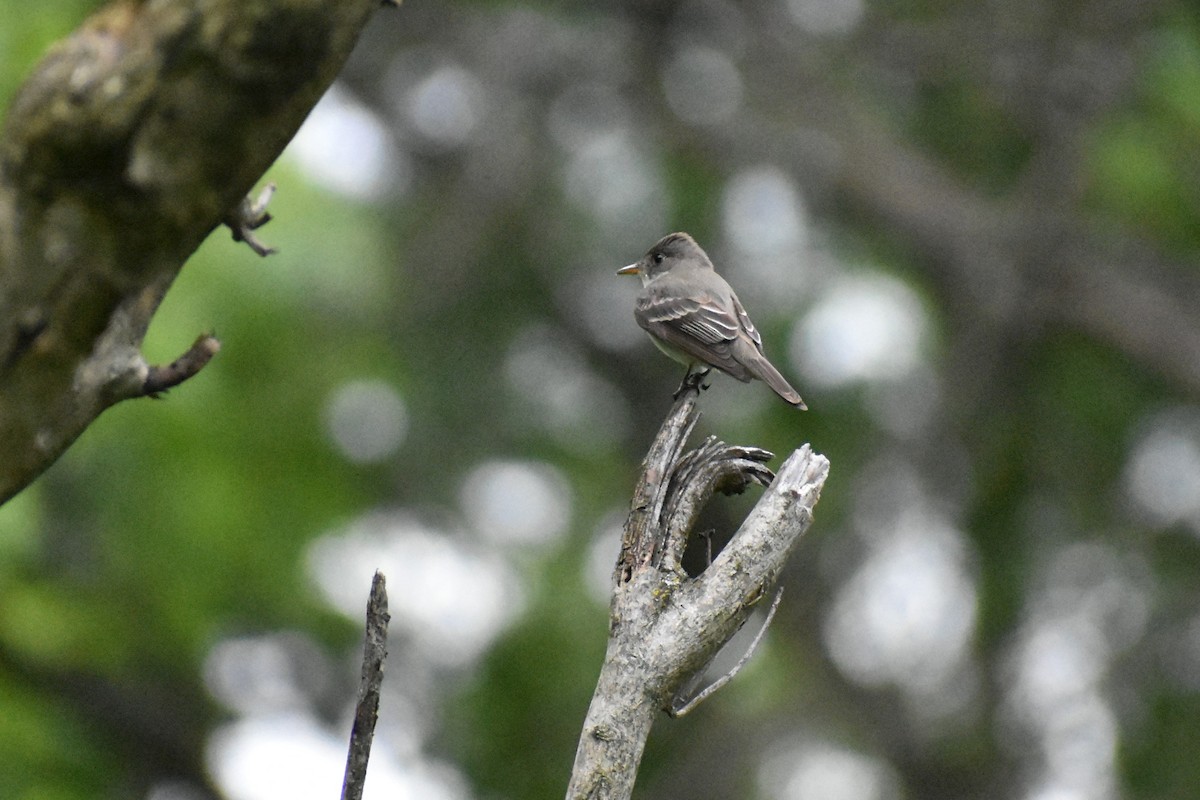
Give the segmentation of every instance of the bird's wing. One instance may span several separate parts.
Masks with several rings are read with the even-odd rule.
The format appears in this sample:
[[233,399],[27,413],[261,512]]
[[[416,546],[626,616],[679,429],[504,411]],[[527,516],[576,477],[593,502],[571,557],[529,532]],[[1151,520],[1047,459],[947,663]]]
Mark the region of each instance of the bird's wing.
[[753,343],[760,353],[762,352],[762,338],[736,295],[732,295],[732,302],[738,320],[741,326],[742,330]]
[[787,402],[802,409],[807,408],[798,392],[793,388],[766,357],[763,351],[762,339],[736,295],[732,295],[732,302],[744,335],[743,353],[739,354],[734,349],[733,354],[748,371],[765,382],[781,397]]
[[731,355],[731,347],[744,329],[739,314],[711,292],[701,291],[684,296],[665,293],[650,292],[638,298],[635,305],[635,316],[639,325],[653,335],[680,350],[696,361],[714,366],[743,381],[749,380],[751,374]]

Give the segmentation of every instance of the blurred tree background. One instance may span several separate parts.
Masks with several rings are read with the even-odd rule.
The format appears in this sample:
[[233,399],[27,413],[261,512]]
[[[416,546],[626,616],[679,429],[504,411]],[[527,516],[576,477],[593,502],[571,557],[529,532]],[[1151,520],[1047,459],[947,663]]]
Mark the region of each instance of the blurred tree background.
[[[0,798],[334,798],[349,728],[363,608],[374,568],[389,577],[393,639],[368,795],[431,800],[561,797],[604,646],[609,573],[638,463],[680,377],[632,322],[635,282],[612,274],[672,229],[692,232],[739,291],[776,360],[813,409],[800,415],[761,387],[716,377],[697,432],[786,454],[808,440],[833,463],[815,526],[785,576],[785,601],[764,647],[737,680],[692,716],[655,727],[639,783],[640,797],[799,800],[1186,798],[1200,790],[1200,9],[1184,2],[1004,0],[988,3],[803,0],[431,4],[413,0],[376,16],[350,65],[268,177],[280,185],[263,238],[281,253],[263,261],[219,229],[185,268],[150,331],[148,358],[168,362],[202,330],[215,330],[225,347],[210,366],[161,401],[126,402],[105,414],[52,470],[0,511]],[[82,0],[2,1],[0,93],[5,104],[39,55],[98,4]],[[727,536],[754,498],[718,502],[710,524]]]

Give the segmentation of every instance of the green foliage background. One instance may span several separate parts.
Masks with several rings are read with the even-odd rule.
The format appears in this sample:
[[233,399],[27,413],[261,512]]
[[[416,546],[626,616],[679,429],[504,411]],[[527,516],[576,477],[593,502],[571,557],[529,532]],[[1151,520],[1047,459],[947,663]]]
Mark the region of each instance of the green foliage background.
[[[814,409],[802,417],[752,387],[717,378],[699,432],[784,453],[810,440],[834,465],[813,533],[797,553],[780,618],[752,667],[699,713],[655,728],[639,784],[644,798],[800,798],[766,777],[765,757],[823,742],[869,758],[882,772],[860,797],[1193,797],[1200,782],[1200,515],[1169,515],[1133,493],[1131,471],[1154,429],[1200,460],[1200,439],[1161,420],[1198,418],[1200,306],[1200,18],[1189,3],[1010,3],[869,3],[846,32],[802,31],[803,7],[855,10],[856,3],[696,2],[431,6],[414,1],[376,18],[339,87],[382,120],[409,171],[404,189],[365,201],[322,187],[300,159],[284,157],[267,177],[281,186],[262,237],[281,252],[263,261],[218,229],[186,266],[156,319],[145,349],[152,362],[170,362],[200,331],[215,330],[224,348],[205,372],[159,401],[128,402],[107,412],[48,474],[0,511],[0,798],[211,797],[222,791],[205,756],[212,731],[238,716],[206,689],[203,664],[220,641],[298,631],[338,676],[309,698],[315,714],[338,732],[351,699],[359,624],[329,607],[306,567],[310,543],[377,510],[407,509],[457,530],[473,502],[462,481],[490,458],[548,463],[566,478],[571,506],[566,532],[534,545],[499,550],[522,580],[521,613],[478,660],[435,676],[420,752],[456,766],[475,798],[560,797],[605,641],[605,605],[586,587],[593,540],[626,500],[640,459],[680,375],[650,347],[607,346],[590,334],[578,298],[669,230],[688,229],[719,259],[737,260],[721,199],[738,173],[763,164],[795,181],[823,264],[789,309],[735,279],[773,354]],[[906,479],[953,529],[974,594],[963,703],[928,720],[901,682],[863,683],[831,657],[827,625],[838,597],[906,497]],[[1115,737],[1098,783],[1056,784],[1050,745],[1012,711],[1020,656],[1024,638],[1064,595],[1109,603],[1098,615],[1130,635],[1062,668],[1101,701]],[[899,280],[921,303],[921,379],[824,383],[798,369],[791,338],[837,278],[863,268]],[[631,134],[664,194],[657,232],[599,214],[570,190],[566,155],[552,143],[557,98],[609,86],[630,111]],[[409,423],[403,445],[385,461],[364,466],[346,461],[327,434],[328,404],[340,386],[362,378],[387,382],[405,402]],[[465,145],[422,139],[405,120],[403,97],[426,71],[459,64],[483,87],[485,118]],[[689,124],[667,99],[662,74],[672,56],[696,43],[727,54],[741,75],[741,104],[735,117]],[[0,97],[9,98],[49,43],[73,28],[93,2],[0,3]],[[535,332],[594,380],[558,423],[505,375],[515,343]],[[879,405],[934,409],[915,435],[895,432]],[[718,531],[732,530],[749,501],[724,503],[712,516]],[[387,678],[401,688],[421,666],[395,659]],[[1069,266],[1084,245],[1103,259],[1094,272]],[[1187,470],[1160,479],[1184,493],[1195,487]],[[980,208],[958,229],[941,208]],[[1183,309],[1173,327],[1142,311]],[[1130,298],[1110,314],[1098,297]],[[1105,726],[1079,721],[1080,738]]]

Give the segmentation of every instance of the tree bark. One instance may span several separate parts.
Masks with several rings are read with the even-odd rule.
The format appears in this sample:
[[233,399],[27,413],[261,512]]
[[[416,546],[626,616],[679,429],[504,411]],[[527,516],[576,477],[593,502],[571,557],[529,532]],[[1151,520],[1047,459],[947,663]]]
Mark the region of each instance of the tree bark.
[[[568,800],[630,798],[645,742],[658,710],[674,713],[686,705],[681,692],[735,634],[775,582],[792,550],[811,524],[813,509],[828,473],[828,460],[805,445],[792,454],[774,477],[763,463],[772,455],[760,449],[729,446],[710,438],[698,449],[679,455],[695,421],[695,388],[683,393],[663,424],[647,456],[626,523],[610,613],[610,635],[603,667],[584,723],[567,796]],[[751,482],[769,486],[727,546],[701,574],[691,579],[679,565],[685,544],[700,510],[715,491],[737,493]]]
[[351,732],[341,800],[361,800],[365,786],[368,765],[378,716],[384,665],[387,654],[387,630],[390,619],[385,575],[376,570],[371,586],[367,608],[362,665],[355,716]]
[[204,336],[174,365],[156,369],[146,363],[139,349],[154,312],[187,257],[217,225],[230,220],[237,236],[256,221],[239,217],[240,201],[282,150],[343,65],[379,0],[118,0],[103,8],[48,53],[12,101],[0,140],[0,504],[48,467],[104,409],[123,399],[152,394],[198,370],[216,351],[216,340]]

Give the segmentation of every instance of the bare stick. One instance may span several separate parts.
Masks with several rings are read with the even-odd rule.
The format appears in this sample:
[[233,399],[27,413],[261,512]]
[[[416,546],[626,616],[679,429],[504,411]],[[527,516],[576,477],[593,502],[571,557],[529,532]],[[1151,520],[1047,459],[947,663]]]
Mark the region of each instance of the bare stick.
[[361,800],[377,717],[386,650],[387,626],[390,619],[387,608],[386,582],[383,574],[377,571],[372,582],[366,617],[366,631],[361,675],[355,716],[351,734],[341,800]]
[[699,704],[730,682],[751,658],[765,635],[774,617],[782,598],[783,590],[782,585],[777,590],[773,601],[761,626],[745,652],[731,670],[715,681],[688,701],[673,706],[667,712],[673,717],[682,717],[694,710]]

